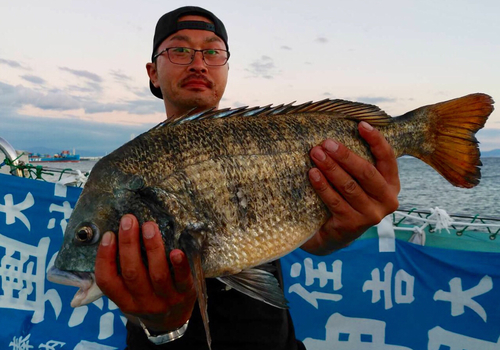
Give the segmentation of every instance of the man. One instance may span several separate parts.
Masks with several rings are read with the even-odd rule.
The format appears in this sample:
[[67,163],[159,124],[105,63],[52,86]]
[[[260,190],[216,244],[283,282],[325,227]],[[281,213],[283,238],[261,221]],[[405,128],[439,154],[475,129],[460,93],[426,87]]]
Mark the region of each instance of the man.
[[[160,232],[155,223],[145,223],[140,229],[136,218],[126,214],[121,221],[118,245],[115,235],[109,232],[104,235],[96,261],[96,281],[101,289],[129,318],[127,343],[130,349],[207,349],[205,334],[198,310],[193,311],[196,297],[188,262],[183,252],[179,250],[172,251],[167,259]],[[356,155],[337,142],[328,139],[310,151],[317,168],[310,169],[309,176],[312,186],[330,210],[332,216],[323,226],[302,248],[314,254],[328,254],[347,245],[398,207],[399,180],[396,160],[391,148],[381,134],[366,123],[360,123],[359,130],[361,135],[369,144],[376,160],[376,167]],[[218,106],[226,86],[229,67],[226,61],[229,57],[227,33],[221,21],[212,13],[197,7],[183,7],[161,17],[155,31],[152,61],[146,65],[152,93],[163,100],[168,118],[177,117],[195,109],[199,111]],[[207,280],[210,326],[214,349],[304,349],[303,344],[296,340],[289,312],[252,299],[234,290],[227,290],[224,285],[216,280]],[[147,254],[148,268],[142,263],[140,251],[140,230]],[[119,267],[116,261],[116,249],[119,249]],[[275,277],[280,278],[279,268]]]

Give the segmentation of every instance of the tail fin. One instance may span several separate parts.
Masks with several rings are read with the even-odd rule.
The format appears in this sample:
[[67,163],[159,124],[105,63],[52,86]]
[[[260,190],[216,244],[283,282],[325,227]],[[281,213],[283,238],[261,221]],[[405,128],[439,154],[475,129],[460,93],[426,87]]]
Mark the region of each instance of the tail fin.
[[432,144],[433,152],[416,156],[431,166],[436,170],[452,184],[458,187],[470,188],[478,185],[481,174],[478,166],[482,165],[480,158],[480,153],[477,140],[475,136],[476,132],[483,127],[488,117],[493,112],[493,99],[486,94],[476,93],[452,100],[420,108],[414,112],[419,111],[429,115],[430,121],[430,130],[427,141]]

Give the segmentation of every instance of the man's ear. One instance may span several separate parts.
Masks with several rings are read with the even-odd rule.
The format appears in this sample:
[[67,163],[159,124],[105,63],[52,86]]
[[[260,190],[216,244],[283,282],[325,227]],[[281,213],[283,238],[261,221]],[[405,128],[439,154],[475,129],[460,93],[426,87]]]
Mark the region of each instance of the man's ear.
[[146,69],[149,77],[153,85],[157,88],[159,88],[158,80],[158,76],[156,67],[156,63],[147,63],[146,65]]

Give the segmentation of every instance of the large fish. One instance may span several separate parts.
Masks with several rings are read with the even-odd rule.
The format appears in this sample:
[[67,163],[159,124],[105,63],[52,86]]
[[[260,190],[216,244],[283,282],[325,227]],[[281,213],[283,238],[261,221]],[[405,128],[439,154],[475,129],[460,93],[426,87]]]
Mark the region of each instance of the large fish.
[[94,282],[93,273],[97,248],[103,234],[108,230],[118,232],[120,218],[127,213],[135,214],[141,224],[149,220],[158,222],[168,252],[176,247],[185,251],[190,263],[208,336],[204,278],[217,277],[234,288],[278,307],[286,307],[286,302],[276,280],[269,271],[255,267],[279,258],[300,246],[316,232],[329,216],[329,212],[309,183],[307,172],[312,165],[308,152],[328,137],[338,140],[364,158],[374,161],[367,145],[358,135],[357,124],[365,120],[380,130],[394,149],[396,156],[409,155],[419,158],[430,165],[455,186],[472,187],[478,184],[480,177],[480,154],[474,134],[482,127],[493,110],[493,100],[487,95],[477,93],[453,100],[419,108],[393,119],[376,106],[340,100],[327,100],[295,106],[287,105],[209,111],[164,122],[134,139],[100,160],[93,169],[70,218],[65,232],[63,244],[48,278],[55,282],[79,286],[80,290],[72,302],[73,307],[94,301],[102,294]]

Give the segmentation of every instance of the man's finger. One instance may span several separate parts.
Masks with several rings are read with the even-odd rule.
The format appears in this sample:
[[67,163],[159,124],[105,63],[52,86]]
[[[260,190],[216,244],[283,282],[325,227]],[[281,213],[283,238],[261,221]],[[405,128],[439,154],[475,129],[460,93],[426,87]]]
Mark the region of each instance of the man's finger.
[[169,269],[165,248],[157,223],[151,222],[145,222],[142,227],[143,240],[146,251],[148,263],[148,270],[152,285],[153,288],[156,294],[167,298],[174,290],[173,283]]
[[388,184],[395,187],[399,193],[400,185],[397,160],[393,149],[385,138],[380,132],[380,131],[374,128],[366,122],[361,122],[358,127],[361,136],[369,145],[376,162],[376,167]]
[[[369,199],[365,191],[356,180],[363,170],[369,163],[352,152],[343,145],[329,139],[324,141],[322,146],[313,148],[311,154],[317,166],[329,182],[341,196],[349,205],[343,211],[344,215],[348,213],[347,211],[353,209],[359,211],[364,206],[368,204]],[[325,202],[331,211],[336,210]],[[328,200],[328,197],[320,196],[324,200]],[[324,189],[325,194],[328,189]],[[349,164],[347,167],[343,164]]]
[[185,254],[179,249],[176,249],[170,252],[170,258],[173,268],[175,285],[178,292],[181,293],[185,293],[192,290],[194,286],[191,272],[190,268],[189,263]]
[[130,292],[136,299],[140,299],[151,294],[152,290],[148,272],[142,261],[140,241],[139,226],[137,219],[133,215],[127,214],[122,217],[120,222],[119,235],[119,251],[118,251],[120,260],[121,274],[124,282]]
[[132,302],[131,294],[120,292],[127,289],[121,277],[118,273],[116,261],[116,249],[117,249],[115,236],[113,232],[106,232],[103,237],[97,252],[95,266],[95,274],[96,282],[102,292],[117,304],[125,303],[128,304]]
[[315,191],[323,202],[328,208],[330,212],[333,216],[336,213],[343,212],[344,210],[345,203],[343,199],[331,186],[329,182],[325,177],[323,173],[320,169],[316,168],[309,169],[309,179],[312,186]]

